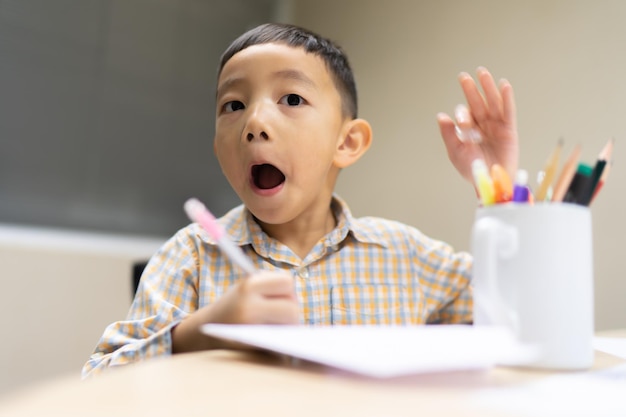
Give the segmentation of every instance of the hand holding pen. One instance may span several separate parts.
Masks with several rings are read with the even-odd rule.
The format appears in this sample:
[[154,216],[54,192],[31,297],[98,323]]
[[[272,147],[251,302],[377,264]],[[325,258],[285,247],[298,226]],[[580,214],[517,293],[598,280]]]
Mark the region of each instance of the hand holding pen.
[[[189,331],[193,333],[193,329],[202,324],[207,323],[256,324],[294,324],[299,323],[300,312],[296,296],[293,277],[284,271],[271,271],[258,269],[236,244],[229,239],[227,234],[207,208],[198,199],[190,199],[185,203],[184,208],[190,219],[200,225],[215,241],[225,256],[246,273],[246,277],[239,280],[232,286],[217,300],[193,313],[195,326]],[[199,279],[214,279],[210,276],[205,277]]]

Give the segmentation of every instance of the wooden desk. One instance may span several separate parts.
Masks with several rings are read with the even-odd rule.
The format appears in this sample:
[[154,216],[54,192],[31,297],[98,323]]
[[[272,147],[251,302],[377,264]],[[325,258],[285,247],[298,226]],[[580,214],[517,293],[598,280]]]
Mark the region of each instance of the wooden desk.
[[[513,385],[551,376],[553,372],[507,368],[497,368],[490,371],[412,376],[388,380],[370,379],[339,372],[311,364],[294,365],[284,358],[257,353],[225,351],[213,351],[172,356],[112,370],[94,379],[82,381],[75,377],[52,381],[19,392],[0,401],[0,416],[172,416],[236,416],[243,415],[266,416],[432,416],[496,416],[501,414],[479,408],[469,400],[480,388]],[[619,358],[596,351],[595,369],[604,369],[625,362]],[[626,330],[609,334],[626,338]]]

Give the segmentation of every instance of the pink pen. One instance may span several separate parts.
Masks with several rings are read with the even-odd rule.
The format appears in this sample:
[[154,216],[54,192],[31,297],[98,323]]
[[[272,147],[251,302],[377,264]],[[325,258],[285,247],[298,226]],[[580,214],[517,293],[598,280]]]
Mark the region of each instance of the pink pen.
[[210,212],[199,200],[192,198],[185,202],[184,209],[188,217],[193,221],[199,224],[215,240],[222,251],[237,265],[245,272],[250,275],[257,271],[250,259],[246,257],[242,250],[230,240],[223,229]]

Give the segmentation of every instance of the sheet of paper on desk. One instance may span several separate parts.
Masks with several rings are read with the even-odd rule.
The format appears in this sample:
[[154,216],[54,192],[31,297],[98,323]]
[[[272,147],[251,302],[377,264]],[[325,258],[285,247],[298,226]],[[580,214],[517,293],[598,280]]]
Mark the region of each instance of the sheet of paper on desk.
[[593,343],[594,349],[607,353],[608,353],[621,358],[626,359],[626,338],[612,337],[594,337]]
[[355,373],[382,378],[419,373],[487,369],[502,360],[525,355],[515,343],[512,335],[505,328],[458,325],[396,326],[326,326],[320,327],[298,326],[229,325],[207,324],[202,329],[206,334],[247,344]]
[[530,417],[541,416],[557,416],[578,417],[601,416],[611,417],[626,416],[626,402],[623,397],[626,392],[626,363],[614,367],[590,372],[569,372],[547,377],[538,381],[495,388],[487,388],[478,390],[472,397],[473,404],[507,415],[526,416]]

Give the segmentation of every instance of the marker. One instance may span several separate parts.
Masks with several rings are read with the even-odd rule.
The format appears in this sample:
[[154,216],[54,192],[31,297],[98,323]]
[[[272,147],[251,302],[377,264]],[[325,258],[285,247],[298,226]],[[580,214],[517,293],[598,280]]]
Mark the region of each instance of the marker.
[[544,175],[535,195],[535,199],[540,202],[545,200],[548,192],[553,180],[557,170],[560,157],[561,149],[563,145],[563,141],[564,140],[560,139],[555,149],[547,161],[544,170]]
[[493,183],[486,166],[485,162],[481,159],[475,159],[472,163],[472,172],[476,187],[483,206],[491,205],[495,203],[495,192]]
[[592,185],[592,176],[593,168],[585,163],[580,163],[572,180],[563,199],[563,202],[568,202],[583,205],[589,189]]
[[555,185],[552,197],[552,202],[562,202],[568,188],[574,177],[581,153],[581,148],[580,144],[577,144],[563,166]]
[[602,159],[598,160],[592,171],[590,184],[581,200],[580,204],[587,206],[591,203],[594,192],[599,182],[601,176],[606,167],[607,161]]
[[189,219],[197,223],[215,240],[222,251],[237,265],[249,275],[255,273],[256,269],[250,259],[246,257],[241,248],[233,243],[228,237],[225,231],[206,207],[198,199],[192,198],[185,202],[184,209]]
[[530,195],[530,191],[528,187],[528,172],[523,169],[519,169],[516,174],[516,176],[513,188],[512,202],[525,203],[529,202]]
[[490,172],[494,187],[495,201],[497,203],[503,203],[511,201],[513,192],[513,185],[509,175],[506,171],[500,164],[495,164],[491,166]]

